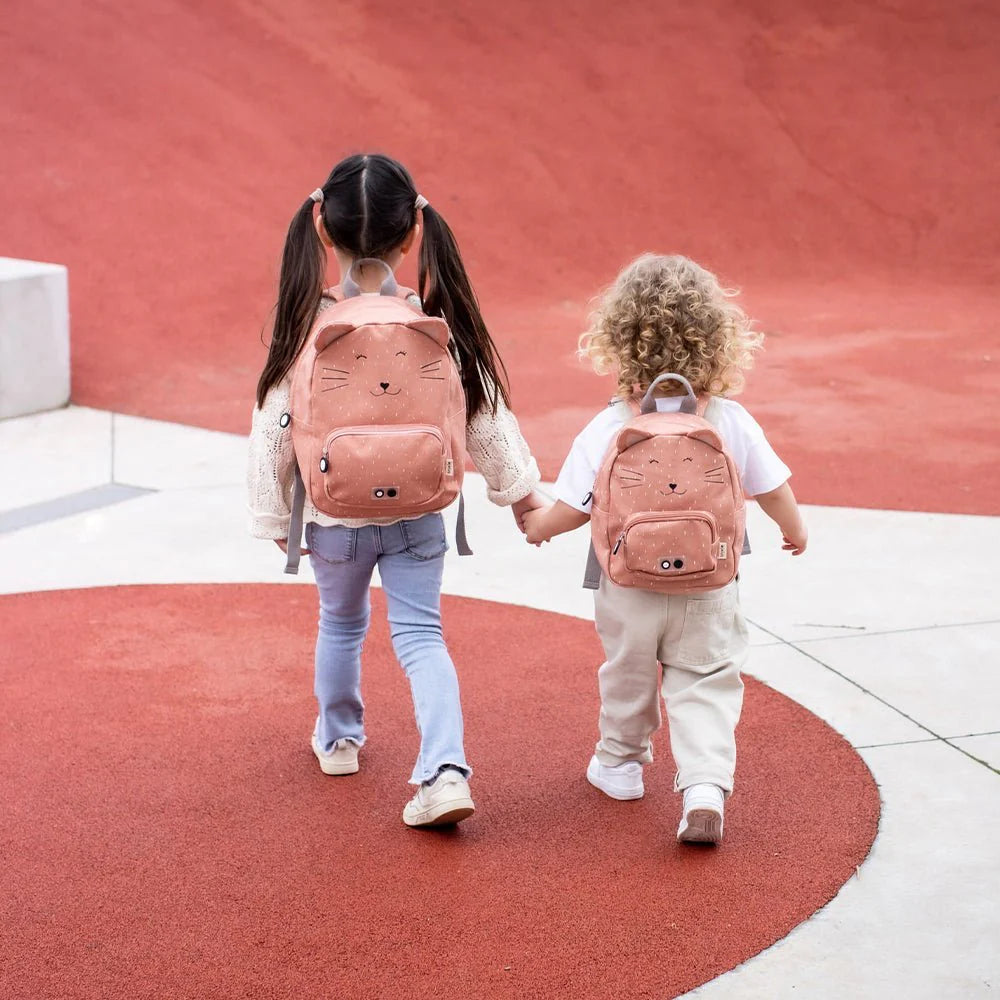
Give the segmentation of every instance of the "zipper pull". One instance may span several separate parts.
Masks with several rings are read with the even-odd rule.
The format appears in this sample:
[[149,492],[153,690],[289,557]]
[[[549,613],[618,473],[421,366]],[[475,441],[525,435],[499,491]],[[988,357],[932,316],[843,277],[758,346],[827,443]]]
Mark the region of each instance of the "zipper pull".
[[593,491],[588,492],[582,501],[582,506],[587,506],[591,502],[593,495]]
[[321,473],[326,473],[329,468],[329,464],[328,459],[326,454],[324,453],[320,461],[319,466]]
[[612,551],[612,555],[617,554],[618,551],[623,541],[625,536],[624,531],[618,538]]

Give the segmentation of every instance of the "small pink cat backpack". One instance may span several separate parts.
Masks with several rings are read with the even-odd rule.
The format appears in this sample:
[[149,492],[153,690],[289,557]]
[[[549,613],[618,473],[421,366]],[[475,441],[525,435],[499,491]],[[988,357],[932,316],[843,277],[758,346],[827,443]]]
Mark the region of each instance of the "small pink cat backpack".
[[[745,500],[737,469],[712,421],[718,402],[711,396],[696,397],[687,379],[673,373],[657,376],[638,405],[635,399],[627,402],[636,414],[621,428],[610,445],[597,476],[592,495],[591,524],[593,542],[584,587],[597,590],[601,570],[614,584],[666,593],[688,593],[719,589],[736,578],[740,556],[745,550]],[[679,412],[657,412],[653,392],[664,381],[679,381],[688,392]]]
[[388,272],[378,295],[362,295],[350,274],[341,287],[328,290],[293,369],[289,412],[281,417],[282,427],[290,424],[297,466],[285,572],[297,573],[305,496],[318,511],[335,518],[411,518],[443,509],[459,496],[458,551],[468,555],[461,495],[465,461],[466,405],[460,374],[448,348],[450,331],[444,319],[425,315],[415,303],[420,301],[411,290],[398,287],[391,271],[382,261],[364,261],[383,265]]

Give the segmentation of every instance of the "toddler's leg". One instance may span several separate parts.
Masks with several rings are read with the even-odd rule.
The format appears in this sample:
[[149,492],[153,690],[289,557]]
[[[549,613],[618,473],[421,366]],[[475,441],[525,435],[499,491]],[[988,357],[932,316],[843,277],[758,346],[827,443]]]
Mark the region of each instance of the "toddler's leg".
[[382,552],[378,564],[387,603],[391,637],[396,655],[410,683],[417,726],[420,733],[420,749],[410,780],[415,784],[431,781],[443,768],[450,766],[467,777],[472,773],[466,761],[463,743],[463,722],[457,674],[442,635],[440,608],[440,591],[446,541],[441,515],[428,515],[421,518],[380,529]]
[[651,735],[660,725],[659,694],[659,665],[657,661],[657,646],[665,622],[666,602],[663,595],[637,589],[619,587],[602,577],[599,590],[595,592],[595,622],[607,659],[598,672],[601,707],[599,722],[600,736],[595,755],[600,764],[613,767],[628,761],[649,762],[652,758]]
[[361,695],[361,652],[370,617],[369,589],[375,558],[369,528],[353,529],[338,526],[326,527],[310,524],[307,528],[307,545],[312,550],[311,561],[320,596],[320,613],[315,656],[315,690],[319,711],[315,741],[321,753],[329,753],[338,740],[350,740],[360,747],[365,741],[363,723],[364,707]]
[[732,791],[736,756],[735,729],[742,709],[743,687],[740,672],[748,652],[747,628],[739,607],[737,583],[733,583],[720,590],[702,594],[670,596],[668,604],[668,624],[659,653],[663,668],[663,692],[668,718],[672,752],[677,769],[675,787],[677,791],[702,783],[718,785],[726,794]]

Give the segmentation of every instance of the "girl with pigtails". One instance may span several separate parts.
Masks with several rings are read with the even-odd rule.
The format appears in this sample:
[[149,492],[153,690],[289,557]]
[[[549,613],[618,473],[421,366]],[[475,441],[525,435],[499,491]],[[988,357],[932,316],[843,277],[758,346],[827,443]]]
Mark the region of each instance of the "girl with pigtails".
[[[336,165],[323,185],[307,198],[291,221],[284,247],[273,330],[267,359],[258,383],[250,441],[248,484],[251,534],[297,552],[298,538],[289,539],[297,465],[288,419],[292,372],[318,315],[349,285],[356,295],[378,295],[419,239],[418,292],[405,299],[415,312],[445,319],[451,336],[448,347],[459,372],[467,410],[465,449],[486,481],[491,502],[512,507],[519,527],[526,512],[543,503],[534,491],[539,471],[511,413],[504,366],[483,320],[453,234],[443,217],[419,194],[406,168],[388,156],[353,155]],[[376,565],[385,591],[393,648],[410,684],[421,745],[410,780],[417,790],[402,812],[405,824],[416,827],[458,822],[475,812],[468,782],[471,772],[465,753],[458,679],[441,631],[440,591],[446,540],[441,513],[427,513],[414,517],[335,518],[321,512],[307,499],[304,505],[305,539],[319,592],[320,613],[315,655],[315,691],[319,709],[310,745],[325,775],[356,774],[365,737],[361,681],[361,650],[370,620],[369,586]],[[325,290],[329,250],[339,267],[339,285]]]

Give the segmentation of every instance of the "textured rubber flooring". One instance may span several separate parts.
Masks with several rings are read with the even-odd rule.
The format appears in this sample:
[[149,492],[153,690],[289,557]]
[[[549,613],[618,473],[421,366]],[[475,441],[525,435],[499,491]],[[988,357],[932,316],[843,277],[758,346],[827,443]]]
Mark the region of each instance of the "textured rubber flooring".
[[727,810],[726,840],[720,849],[680,846],[673,840],[679,813],[667,743],[662,733],[642,802],[614,803],[586,784],[584,770],[596,729],[598,642],[588,622],[514,607],[446,597],[446,634],[461,676],[477,815],[447,832],[410,831],[399,819],[417,739],[405,680],[391,654],[380,591],[374,593],[374,622],[364,655],[369,740],[358,776],[322,776],[307,745],[313,718],[311,651],[317,606],[313,587],[243,586],[124,587],[0,597],[0,620],[16,623],[0,665],[5,708],[0,740],[5,806],[0,815],[4,891],[0,895],[0,994],[10,1000],[191,997],[522,998],[667,998],[707,980],[772,943],[832,897],[865,856],[875,833],[879,804],[876,786],[860,759],[836,733],[792,701],[749,679],[740,739],[739,787]]
[[974,0],[885,4],[734,0],[674,6],[644,2],[553,4],[468,0],[447,13],[434,2],[280,0],[98,4],[82,0],[36,0],[10,5],[0,25],[0,145],[4,149],[3,254],[68,263],[73,307],[73,396],[80,403],[232,431],[246,431],[283,234],[293,213],[338,158],[360,149],[380,148],[408,162],[423,191],[455,227],[487,315],[509,365],[518,413],[546,474],[553,477],[576,431],[609,394],[608,385],[580,369],[571,354],[591,296],[632,255],[646,249],[686,252],[744,288],[747,307],[773,336],[746,398],[791,467],[802,499],[841,505],[1000,513],[1000,422],[995,393],[1000,346],[995,324],[1000,237],[993,174],[998,157],[996,41],[1000,11]]

